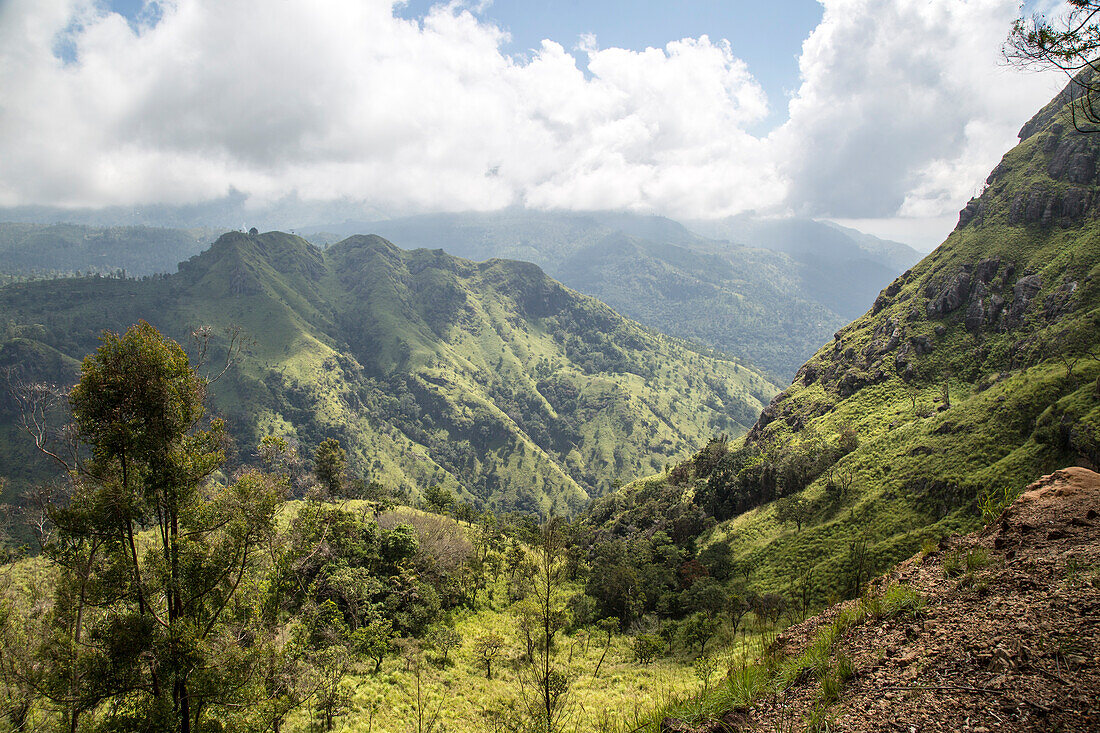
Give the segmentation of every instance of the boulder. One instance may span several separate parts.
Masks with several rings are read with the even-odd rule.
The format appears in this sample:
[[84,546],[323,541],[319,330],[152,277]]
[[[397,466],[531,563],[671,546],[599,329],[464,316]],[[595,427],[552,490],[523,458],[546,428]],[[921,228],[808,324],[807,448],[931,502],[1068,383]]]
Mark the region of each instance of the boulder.
[[986,284],[990,283],[997,272],[1001,263],[999,257],[982,259],[975,268],[974,273],[975,279]]
[[986,312],[985,303],[982,298],[975,298],[970,303],[965,312],[964,323],[968,331],[975,334],[981,330],[982,326],[986,319]]
[[969,295],[971,286],[971,274],[964,270],[959,272],[951,283],[939,293],[937,297],[926,304],[926,314],[931,318],[943,317],[957,309],[964,303]]
[[1078,282],[1067,280],[1055,291],[1048,296],[1044,303],[1044,315],[1048,321],[1052,321],[1056,320],[1072,309],[1073,304],[1072,299],[1078,289]]
[[922,355],[931,354],[933,351],[933,343],[929,337],[925,336],[914,336],[910,338],[910,342],[918,355]]
[[1011,328],[1018,326],[1022,323],[1025,314],[1029,308],[1032,301],[1041,289],[1041,278],[1037,275],[1026,275],[1018,280],[1013,287],[1014,299],[1006,315],[1006,325]]

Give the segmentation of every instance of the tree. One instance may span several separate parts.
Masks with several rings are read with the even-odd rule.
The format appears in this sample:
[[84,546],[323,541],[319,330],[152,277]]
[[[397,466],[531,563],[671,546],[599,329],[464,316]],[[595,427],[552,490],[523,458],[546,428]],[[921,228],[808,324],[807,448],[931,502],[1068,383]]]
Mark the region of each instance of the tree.
[[636,661],[648,666],[662,652],[664,645],[664,641],[659,635],[652,633],[640,633],[634,639],[632,645]]
[[1059,69],[1071,77],[1071,112],[1075,128],[1082,132],[1100,132],[1100,108],[1097,104],[1100,92],[1100,63],[1100,3],[1095,0],[1066,0],[1072,11],[1053,20],[1039,14],[1016,20],[1004,49],[1007,60],[1020,66],[1043,69]]
[[570,683],[557,660],[556,636],[568,623],[567,600],[564,589],[565,534],[562,520],[550,518],[540,526],[533,550],[533,559],[527,596],[521,604],[519,625],[527,640],[527,663],[521,672],[520,695],[524,703],[528,717],[538,731],[549,733],[562,730],[566,713],[565,698]]
[[743,619],[750,609],[750,605],[741,591],[731,590],[728,594],[726,599],[725,610],[730,619],[733,633],[735,637]]
[[473,651],[476,657],[486,667],[486,679],[492,680],[492,664],[504,654],[506,641],[503,636],[494,632],[486,632],[475,639]]
[[432,648],[440,652],[444,665],[447,664],[450,651],[460,646],[462,642],[461,634],[456,630],[452,628],[444,626],[440,626],[430,631],[427,637],[427,641]]
[[328,438],[319,444],[314,455],[314,473],[327,497],[339,497],[343,495],[344,477],[347,464],[347,458],[345,450],[341,447],[339,441],[333,438]]
[[684,620],[681,625],[680,632],[683,639],[688,646],[699,645],[699,652],[701,656],[705,651],[705,645],[717,632],[721,625],[721,621],[702,612],[696,612]]
[[[207,384],[191,367],[183,348],[143,321],[121,335],[105,332],[98,350],[83,361],[80,381],[68,395],[76,436],[91,457],[73,466],[73,491],[69,502],[51,504],[47,511],[56,531],[45,541],[45,553],[61,570],[58,592],[68,594],[56,610],[65,616],[68,644],[61,652],[71,669],[85,669],[83,678],[56,679],[52,695],[66,704],[68,729],[76,731],[80,714],[112,699],[127,704],[102,706],[103,723],[110,727],[139,726],[186,732],[222,715],[241,685],[235,675],[246,674],[247,652],[223,626],[245,573],[254,564],[258,546],[273,529],[273,517],[286,492],[286,483],[255,470],[226,486],[209,480],[224,460],[227,437],[224,423],[216,419],[200,430]],[[145,529],[151,530],[148,539],[137,539]]]
[[801,531],[801,526],[812,516],[813,504],[802,497],[797,495],[792,495],[776,500],[776,518],[782,524],[795,524],[797,533]]
[[439,514],[447,514],[450,507],[456,503],[455,497],[452,491],[445,487],[437,485],[431,485],[425,492],[424,500],[425,508],[429,511]]
[[703,578],[682,593],[682,600],[685,607],[693,611],[703,612],[712,617],[722,610],[726,600],[726,592],[718,582],[711,578]]
[[613,636],[620,628],[619,618],[615,617],[601,619],[597,624],[597,628],[606,634],[604,649],[593,673],[593,678],[598,677],[599,670],[609,650]]

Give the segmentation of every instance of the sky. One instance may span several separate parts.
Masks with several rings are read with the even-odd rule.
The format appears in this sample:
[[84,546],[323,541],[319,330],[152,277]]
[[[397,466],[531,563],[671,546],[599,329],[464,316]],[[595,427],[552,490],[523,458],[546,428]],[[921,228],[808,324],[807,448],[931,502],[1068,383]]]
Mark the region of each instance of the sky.
[[[942,240],[1025,122],[1066,83],[1063,76],[1019,71],[1004,64],[1000,48],[1019,9],[1017,0],[711,0],[648,1],[407,0],[0,0],[0,206],[90,207],[197,204],[237,194],[256,208],[294,202],[345,202],[388,215],[503,208],[636,211],[680,218],[717,218],[745,213],[821,217],[928,249]],[[1029,9],[1055,11],[1059,4],[1038,0]]]

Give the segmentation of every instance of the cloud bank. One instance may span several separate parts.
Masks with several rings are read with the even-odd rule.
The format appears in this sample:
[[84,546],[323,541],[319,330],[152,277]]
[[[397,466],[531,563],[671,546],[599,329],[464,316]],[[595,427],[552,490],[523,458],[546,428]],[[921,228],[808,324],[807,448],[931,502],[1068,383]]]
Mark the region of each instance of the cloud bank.
[[1055,93],[1061,79],[1017,73],[1000,65],[1000,45],[1018,8],[1014,0],[823,0],[824,18],[802,47],[800,86],[789,101],[789,120],[766,137],[751,133],[772,104],[747,68],[727,42],[702,36],[640,51],[601,47],[590,37],[573,49],[549,39],[527,58],[503,54],[504,32],[461,5],[439,6],[420,22],[396,18],[391,0],[176,0],[160,2],[151,22],[133,25],[89,0],[6,0],[0,14],[0,205],[111,206],[196,203],[240,191],[260,206],[285,198],[322,201],[347,200],[394,213],[442,210],[490,210],[510,205],[568,209],[620,209],[689,217],[717,217],[753,210],[840,217],[938,216],[958,209],[1010,145],[1020,125]]

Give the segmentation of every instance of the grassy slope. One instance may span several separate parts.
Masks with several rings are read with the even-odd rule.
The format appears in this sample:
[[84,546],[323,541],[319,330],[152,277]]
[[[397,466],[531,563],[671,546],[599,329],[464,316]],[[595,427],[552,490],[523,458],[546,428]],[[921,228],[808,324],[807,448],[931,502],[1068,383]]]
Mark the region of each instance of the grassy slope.
[[[1096,162],[1100,141],[1074,134],[1064,115],[1057,129],[1054,108],[1040,114],[1047,126],[1006,155],[982,197],[971,207],[981,214],[954,232],[942,246],[884,291],[875,309],[841,330],[837,339],[820,350],[799,373],[792,385],[774,400],[748,438],[750,442],[793,445],[817,435],[831,441],[847,426],[857,431],[862,445],[838,463],[835,474],[852,483],[839,503],[826,498],[827,473],[802,492],[814,505],[813,517],[801,531],[776,521],[776,506],[770,503],[721,523],[705,540],[729,539],[756,589],[791,593],[807,570],[819,603],[840,590],[851,570],[853,542],[866,540],[872,568],[884,568],[911,555],[926,540],[973,529],[980,521],[979,499],[988,492],[1002,496],[1063,465],[1095,460],[1100,424],[1100,359],[1081,355],[1090,350],[1100,356],[1100,226],[1091,210],[1083,218],[1059,224],[1021,221],[1021,204],[1040,196],[1040,214],[1053,193],[1055,217],[1068,188],[1082,189],[1089,197],[1098,190],[1095,177],[1068,184],[1053,162],[1067,149]],[[1037,274],[1043,286],[1017,324],[1000,318],[973,332],[965,326],[965,315],[976,294],[946,316],[928,317],[925,304],[937,297],[965,265],[973,268],[988,257],[1002,260],[989,289],[1006,300],[1005,313],[1014,303],[1013,285],[1024,275]],[[933,351],[919,356],[910,339],[926,337]],[[908,349],[909,375],[895,361],[900,349]],[[951,409],[938,412],[945,384],[949,389]],[[886,350],[894,325],[900,329],[900,343]],[[1000,286],[1007,264],[1014,263],[1015,273]]]
[[[435,652],[428,652],[421,679],[426,709],[433,713],[444,697],[439,713],[439,727],[443,730],[466,733],[490,730],[491,713],[518,703],[523,650],[516,619],[507,600],[508,591],[503,580],[478,597],[478,610],[465,613],[454,625],[464,639],[461,647],[452,653],[450,663],[445,665]],[[660,658],[645,666],[634,661],[629,636],[615,634],[597,678],[592,675],[604,650],[604,637],[596,631],[580,630],[569,636],[558,636],[560,653],[555,662],[570,681],[566,718],[582,730],[596,730],[599,723],[622,724],[636,712],[646,709],[672,695],[684,695],[698,683],[692,674],[690,652]],[[401,656],[386,661],[380,674],[373,674],[373,662],[346,681],[351,695],[351,710],[343,722],[343,730],[366,730],[373,711],[373,730],[382,733],[405,731],[417,711],[415,670]],[[472,650],[475,638],[486,632],[497,632],[508,640],[507,652],[494,669],[493,680],[486,679],[484,667],[477,661]]]
[[[659,217],[599,212],[543,212],[508,210],[497,212],[429,215],[377,222],[347,223],[336,231],[377,233],[404,247],[443,247],[449,252],[474,259],[505,257],[535,262],[562,283],[606,302],[622,314],[666,333],[693,339],[738,356],[786,380],[822,340],[855,315],[888,279],[905,267],[905,255],[889,249],[889,243],[862,235],[861,239],[824,224],[807,221],[765,223],[732,239],[749,246],[701,238],[695,230],[730,240],[730,232],[718,222],[703,231],[704,222],[692,222],[692,232],[677,222]],[[774,251],[778,240],[794,254]],[[768,234],[778,227],[781,235]]]
[[[246,358],[214,387],[214,407],[227,416],[243,451],[268,432],[297,438],[307,452],[324,437],[337,436],[350,448],[355,469],[414,495],[432,482],[448,486],[466,498],[487,501],[501,508],[569,512],[616,481],[660,469],[669,460],[689,453],[715,432],[741,433],[777,388],[733,360],[705,355],[623,319],[601,303],[563,288],[530,264],[501,260],[473,263],[430,250],[403,251],[376,237],[354,237],[322,252],[292,235],[230,233],[172,276],[137,282],[94,278],[15,284],[0,289],[0,323],[7,323],[0,361],[56,382],[73,381],[77,359],[94,349],[102,328],[123,329],[142,317],[181,341],[197,325],[214,326],[213,361],[225,345],[219,329],[235,323],[255,342]],[[3,426],[5,451],[14,459],[26,441],[15,434],[13,405],[7,404]],[[53,354],[52,363],[27,358],[35,350]]]

